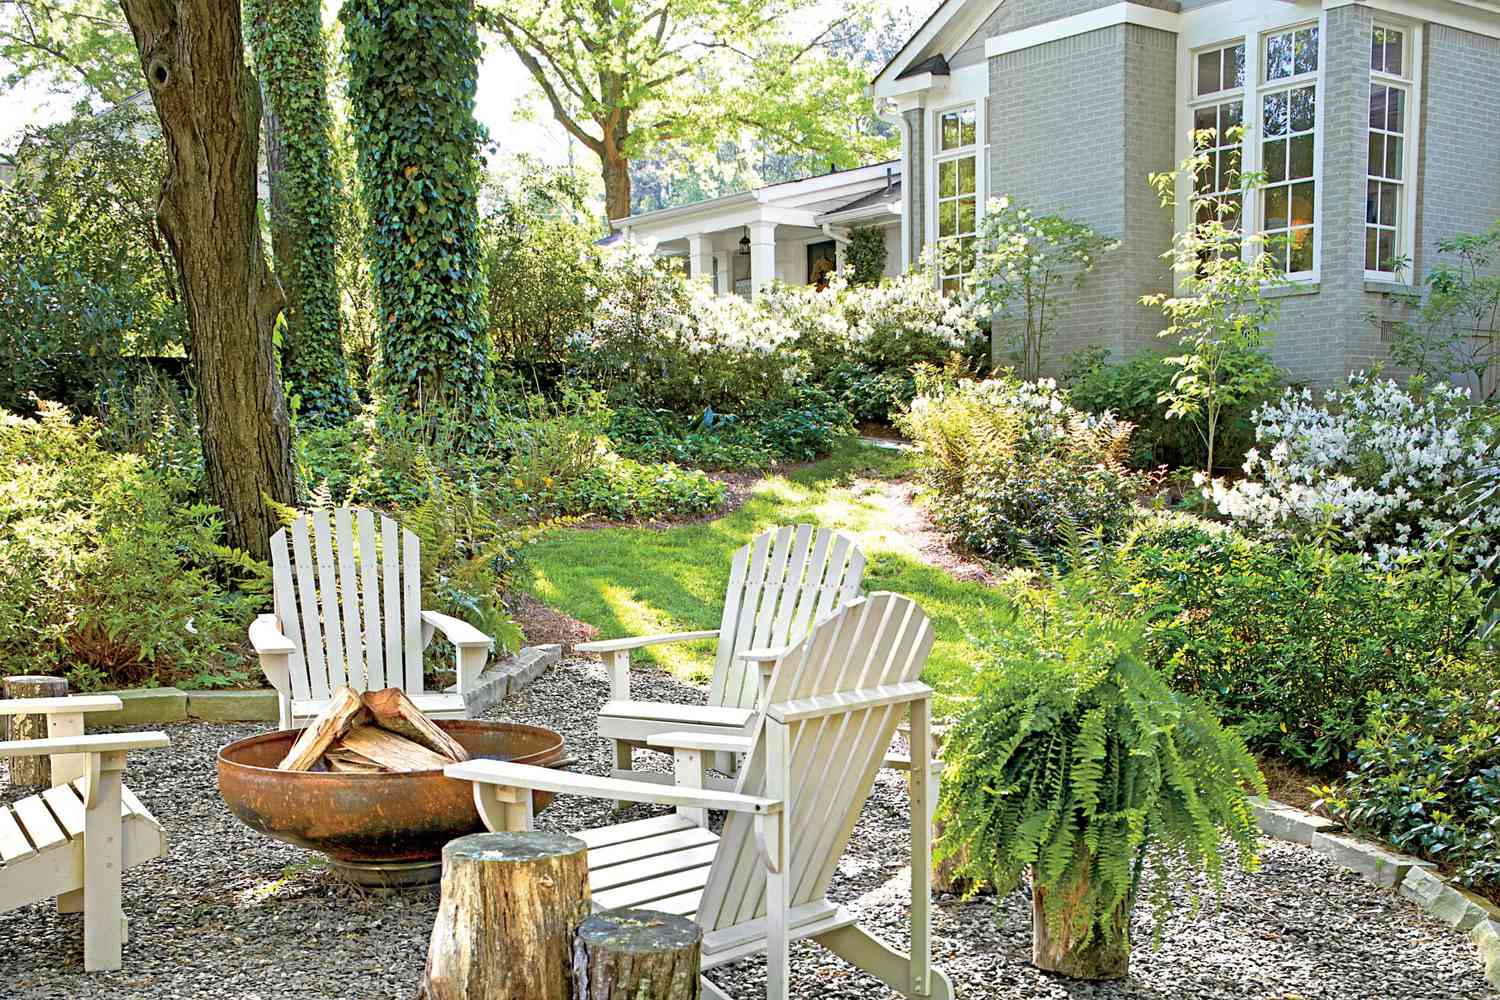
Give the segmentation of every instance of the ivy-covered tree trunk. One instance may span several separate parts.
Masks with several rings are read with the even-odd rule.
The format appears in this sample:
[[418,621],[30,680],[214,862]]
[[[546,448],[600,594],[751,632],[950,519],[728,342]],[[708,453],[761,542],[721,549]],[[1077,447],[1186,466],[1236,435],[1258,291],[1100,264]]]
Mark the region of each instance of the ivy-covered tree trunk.
[[283,504],[294,503],[289,417],[274,365],[272,331],[284,297],[264,258],[257,209],[257,158],[261,104],[256,80],[244,61],[239,0],[122,0],[167,146],[166,171],[157,208],[159,225],[177,264],[189,326],[189,355],[195,381],[208,493],[223,510],[227,543],[266,560],[276,520],[261,498],[265,495]]
[[488,426],[488,349],[478,233],[479,127],[473,115],[479,46],[471,2],[456,0],[347,0],[341,9],[349,67],[349,89],[362,185],[368,210],[372,264],[380,309],[380,381],[392,404],[430,417],[447,413],[455,430],[473,440]]
[[327,58],[319,0],[246,0],[247,23],[253,52],[266,97],[267,165],[270,184],[272,245],[277,275],[286,296],[282,373],[303,414],[314,424],[336,424],[350,419],[354,408],[342,346],[339,290],[335,266],[334,194],[331,122],[327,91]]

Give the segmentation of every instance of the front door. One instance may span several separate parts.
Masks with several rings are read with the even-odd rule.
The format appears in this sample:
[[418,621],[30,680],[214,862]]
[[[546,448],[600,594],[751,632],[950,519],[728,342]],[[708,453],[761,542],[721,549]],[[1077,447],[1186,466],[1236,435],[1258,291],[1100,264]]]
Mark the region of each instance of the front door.
[[837,256],[836,243],[831,240],[807,244],[807,283],[821,290],[826,289],[829,281],[837,269]]

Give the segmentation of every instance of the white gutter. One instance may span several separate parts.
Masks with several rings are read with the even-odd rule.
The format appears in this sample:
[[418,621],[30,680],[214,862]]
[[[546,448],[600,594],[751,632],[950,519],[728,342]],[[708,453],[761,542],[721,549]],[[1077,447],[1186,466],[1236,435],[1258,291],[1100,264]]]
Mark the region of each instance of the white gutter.
[[820,226],[823,233],[838,244],[845,245],[849,245],[851,241],[847,235],[841,235],[835,231],[833,225],[825,222]]

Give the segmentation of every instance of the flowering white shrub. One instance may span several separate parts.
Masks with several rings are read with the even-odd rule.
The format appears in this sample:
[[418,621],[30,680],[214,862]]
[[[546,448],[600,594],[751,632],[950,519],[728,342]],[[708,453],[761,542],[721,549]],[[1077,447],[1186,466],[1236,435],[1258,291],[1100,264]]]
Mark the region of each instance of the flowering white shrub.
[[1229,486],[1218,479],[1205,485],[1204,495],[1242,528],[1267,537],[1304,539],[1333,533],[1347,547],[1368,553],[1382,566],[1392,566],[1401,556],[1452,545],[1461,565],[1470,565],[1495,551],[1500,535],[1500,510],[1483,512],[1456,537],[1447,534],[1462,521],[1455,490],[1500,456],[1500,419],[1488,408],[1471,406],[1468,390],[1444,385],[1403,389],[1393,381],[1351,374],[1346,389],[1328,392],[1324,403],[1315,402],[1309,390],[1291,391],[1256,412],[1256,447],[1249,450],[1244,467],[1247,479]]
[[820,291],[810,286],[777,285],[764,294],[758,306],[786,328],[791,336],[803,338],[805,344],[862,356],[871,361],[895,361],[928,360],[927,354],[971,350],[979,340],[980,330],[972,316],[956,298],[942,295],[927,272],[919,269],[872,285],[851,284],[848,271],[832,276],[826,288]]

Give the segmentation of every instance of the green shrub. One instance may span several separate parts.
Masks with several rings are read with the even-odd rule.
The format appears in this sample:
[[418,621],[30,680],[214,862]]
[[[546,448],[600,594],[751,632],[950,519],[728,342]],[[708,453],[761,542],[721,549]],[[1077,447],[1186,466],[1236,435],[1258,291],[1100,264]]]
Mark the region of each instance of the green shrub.
[[727,488],[700,471],[682,469],[672,463],[642,463],[610,454],[585,475],[538,494],[534,500],[543,509],[554,509],[565,514],[595,514],[611,520],[629,521],[700,515],[712,512],[723,504]]
[[1230,531],[1180,515],[1146,520],[1125,539],[1122,561],[1139,607],[1167,609],[1148,632],[1153,658],[1179,688],[1204,695],[1259,750],[1275,752],[1315,771],[1342,763],[1365,730],[1369,693],[1397,694],[1422,690],[1442,676],[1442,663],[1471,655],[1479,600],[1465,580],[1433,562],[1410,562],[1397,570],[1385,571],[1351,554],[1332,553],[1307,544],[1281,547],[1253,543]]
[[1108,567],[1074,556],[1083,567],[1045,587],[1017,586],[1013,612],[999,624],[979,667],[975,696],[946,739],[939,813],[945,826],[937,856],[960,858],[959,872],[1007,893],[1029,869],[1053,936],[1106,947],[1126,936],[1143,868],[1155,871],[1159,919],[1169,907],[1168,885],[1177,882],[1183,865],[1205,870],[1218,889],[1229,855],[1250,866],[1259,837],[1246,797],[1265,786],[1240,737],[1222,727],[1204,701],[1170,688],[1149,662],[1144,622],[1131,614]]
[[1370,711],[1365,732],[1352,754],[1352,769],[1336,784],[1319,790],[1331,815],[1356,831],[1372,834],[1403,850],[1441,863],[1467,885],[1486,888],[1500,885],[1500,737],[1500,692],[1492,679],[1488,685],[1442,689],[1378,699]]
[[983,382],[945,382],[923,375],[922,391],[898,425],[922,447],[922,477],[928,489],[927,502],[939,527],[962,546],[987,558],[1010,561],[1061,557],[1068,525],[1095,526],[1106,541],[1120,536],[1128,523],[1143,480],[1123,467],[1132,426],[1107,416],[1093,417],[1072,409],[1052,382],[1025,383],[1008,376]]
[[[1197,421],[1166,417],[1167,404],[1160,401],[1180,370],[1155,352],[1143,352],[1115,365],[1106,361],[1107,351],[1085,350],[1071,357],[1060,382],[1067,388],[1070,404],[1083,411],[1098,414],[1108,411],[1137,427],[1132,437],[1131,464],[1144,469],[1160,466],[1202,468],[1206,458],[1206,445]],[[1228,360],[1225,381],[1237,384],[1265,381],[1266,390],[1229,402],[1221,416],[1217,432],[1216,463],[1222,466],[1238,465],[1255,442],[1254,410],[1278,394],[1284,384],[1281,370],[1259,352],[1236,355]]]
[[0,666],[0,673],[66,674],[77,690],[157,684],[193,688],[224,686],[250,679],[242,649],[246,625],[264,605],[266,567],[218,544],[222,526],[217,508],[195,502],[187,480],[151,469],[140,455],[107,452],[93,419],[74,423],[64,409],[44,404],[39,421],[26,420],[0,411]]
[[625,406],[615,407],[608,434],[621,455],[646,461],[670,461],[704,469],[762,470],[789,461],[808,461],[829,453],[841,438],[853,433],[850,415],[828,392],[806,385],[789,391],[787,398],[776,403],[752,407],[745,417],[708,410],[687,419],[669,411]]

